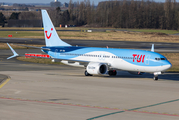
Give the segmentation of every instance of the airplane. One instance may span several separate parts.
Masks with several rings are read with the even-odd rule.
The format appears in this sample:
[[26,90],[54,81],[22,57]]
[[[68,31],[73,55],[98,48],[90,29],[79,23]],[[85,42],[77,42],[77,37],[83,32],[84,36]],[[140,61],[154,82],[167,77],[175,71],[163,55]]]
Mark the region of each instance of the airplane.
[[[142,74],[146,73],[150,73],[154,74],[153,80],[158,80],[158,75],[162,74],[172,66],[172,65],[166,58],[166,57],[158,53],[154,52],[154,44],[152,44],[152,46],[151,51],[142,50],[124,49],[109,48],[89,47],[71,46],[71,45],[65,42],[60,39],[50,18],[46,10],[41,10],[43,23],[45,40],[46,46],[42,47],[37,47],[22,45],[21,46],[31,47],[34,48],[41,49],[42,52],[44,52],[50,56],[50,59],[55,60],[53,61],[59,60],[63,63],[69,65],[79,67],[83,67],[86,69],[84,73],[86,77],[87,76],[97,75],[106,76],[106,75],[113,76],[117,75],[117,70],[127,71],[132,74],[142,75]],[[10,59],[21,55],[17,54],[11,46],[7,43],[14,55],[6,59]]]

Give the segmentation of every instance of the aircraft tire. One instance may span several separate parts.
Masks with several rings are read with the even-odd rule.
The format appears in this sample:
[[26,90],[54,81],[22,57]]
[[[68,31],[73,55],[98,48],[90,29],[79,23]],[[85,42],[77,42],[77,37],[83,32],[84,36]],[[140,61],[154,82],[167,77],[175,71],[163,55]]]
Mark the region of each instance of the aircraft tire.
[[86,71],[84,72],[85,76],[93,76],[90,74]]
[[158,80],[158,76],[154,76],[154,78],[153,78],[156,82]]
[[108,72],[109,76],[116,76],[117,73],[116,70],[111,70]]

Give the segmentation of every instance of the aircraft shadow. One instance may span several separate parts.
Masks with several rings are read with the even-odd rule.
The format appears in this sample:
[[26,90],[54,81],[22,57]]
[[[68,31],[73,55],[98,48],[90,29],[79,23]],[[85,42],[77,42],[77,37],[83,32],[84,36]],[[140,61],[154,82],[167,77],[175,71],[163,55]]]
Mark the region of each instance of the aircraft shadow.
[[[146,73],[142,75],[133,75],[127,72],[123,73],[125,72],[120,73],[120,72],[116,75],[118,76],[106,76],[104,77],[115,78],[117,77],[122,78],[149,78],[153,79],[153,76],[155,75],[147,73]],[[179,81],[179,73],[166,73],[158,76],[159,78],[159,80],[166,80]]]

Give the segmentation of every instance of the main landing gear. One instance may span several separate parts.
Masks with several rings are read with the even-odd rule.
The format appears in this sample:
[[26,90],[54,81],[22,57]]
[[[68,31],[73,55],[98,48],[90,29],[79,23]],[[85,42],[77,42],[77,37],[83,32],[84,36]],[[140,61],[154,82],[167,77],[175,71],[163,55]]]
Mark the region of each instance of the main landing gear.
[[109,70],[108,74],[110,75],[108,76],[116,76],[117,75],[117,71],[115,70]]
[[87,72],[87,71],[86,69],[84,73],[86,77],[87,76],[93,76]]
[[[108,72],[109,76],[116,76],[117,75],[117,71],[115,70],[109,70]],[[87,76],[94,76],[90,74],[89,74],[86,69],[84,73],[86,77]]]

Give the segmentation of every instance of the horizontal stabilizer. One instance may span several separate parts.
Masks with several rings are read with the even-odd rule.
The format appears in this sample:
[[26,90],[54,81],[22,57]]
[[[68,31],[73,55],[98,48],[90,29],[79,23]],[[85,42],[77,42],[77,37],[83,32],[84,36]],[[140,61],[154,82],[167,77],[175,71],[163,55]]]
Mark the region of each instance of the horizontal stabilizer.
[[9,59],[19,56],[11,46],[7,43],[7,44],[13,53],[14,55],[7,58],[8,59]]

